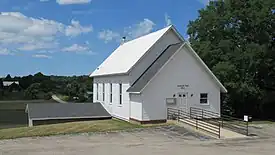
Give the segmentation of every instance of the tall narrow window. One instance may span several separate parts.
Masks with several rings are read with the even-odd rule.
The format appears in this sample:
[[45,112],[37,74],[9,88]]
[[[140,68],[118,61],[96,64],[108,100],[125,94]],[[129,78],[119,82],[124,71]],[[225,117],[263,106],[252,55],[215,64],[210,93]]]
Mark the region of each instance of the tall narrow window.
[[102,101],[105,101],[105,83],[103,83],[102,93],[103,97],[102,95]]
[[98,90],[98,83],[96,83],[96,100],[98,100],[98,95],[99,91]]
[[119,103],[121,106],[122,102],[122,84],[120,82],[119,87]]
[[201,93],[200,96],[200,104],[208,104],[208,94],[206,93]]
[[112,102],[112,83],[110,83],[110,105]]

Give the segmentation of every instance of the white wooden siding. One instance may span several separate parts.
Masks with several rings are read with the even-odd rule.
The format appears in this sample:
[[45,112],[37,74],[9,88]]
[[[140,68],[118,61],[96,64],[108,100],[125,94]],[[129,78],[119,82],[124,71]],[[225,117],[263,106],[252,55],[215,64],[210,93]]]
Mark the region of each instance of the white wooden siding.
[[[129,88],[128,76],[109,76],[107,77],[95,77],[94,79],[94,83],[99,83],[99,99],[98,101],[102,103],[102,104],[107,110],[107,111],[115,117],[117,117],[125,120],[129,120],[129,104],[130,100],[129,97],[129,93],[125,91]],[[122,83],[122,104],[119,104],[119,83]],[[113,87],[113,101],[110,105],[110,88],[109,84],[112,83]],[[103,103],[102,98],[102,83],[105,83],[105,100]],[[96,94],[94,97],[95,100],[93,101],[97,101],[96,98]],[[96,91],[96,89],[94,86],[94,91]]]
[[[220,113],[220,89],[211,78],[211,77],[202,67],[189,51],[185,48],[184,48],[175,54],[171,61],[166,64],[155,77],[151,80],[142,93],[142,99],[143,103],[142,107],[143,113],[143,120],[151,120],[166,119],[166,106],[165,99],[168,98],[173,97],[173,94],[184,91],[176,86],[179,85],[190,85],[185,91],[188,92],[188,98],[187,98],[189,106],[193,106]],[[208,93],[209,105],[200,105],[200,93]],[[193,95],[191,98],[191,93]]]
[[142,104],[141,95],[135,94],[130,94],[130,117],[135,119],[138,120],[142,120]]

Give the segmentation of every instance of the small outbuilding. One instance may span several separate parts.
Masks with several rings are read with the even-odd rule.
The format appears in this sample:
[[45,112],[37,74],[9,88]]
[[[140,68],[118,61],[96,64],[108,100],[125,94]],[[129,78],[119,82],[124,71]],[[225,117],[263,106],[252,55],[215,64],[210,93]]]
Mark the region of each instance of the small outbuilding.
[[63,103],[65,104],[59,103],[38,103],[36,104],[27,104],[25,111],[29,114],[28,115],[29,126],[44,124],[59,123],[63,122],[80,121],[84,120],[105,119],[111,119],[112,117],[105,109],[100,103]]

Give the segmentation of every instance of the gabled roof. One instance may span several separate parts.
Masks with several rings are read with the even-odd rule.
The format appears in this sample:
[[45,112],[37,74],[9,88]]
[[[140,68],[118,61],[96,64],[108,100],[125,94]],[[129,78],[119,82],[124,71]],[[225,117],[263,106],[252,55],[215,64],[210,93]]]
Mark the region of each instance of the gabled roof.
[[19,85],[19,82],[17,81],[3,81],[3,86],[9,86],[13,84],[14,83],[18,85]]
[[219,87],[221,92],[226,93],[227,93],[227,90],[218,79],[212,72],[208,67],[193,49],[189,44],[185,42],[186,43],[181,43],[175,44],[168,46],[154,62],[147,68],[144,72],[131,86],[127,91],[127,92],[134,93],[141,93],[143,90],[148,84],[155,76],[158,72],[160,72],[162,67],[172,58],[174,54],[184,47],[188,47],[187,48],[199,63],[206,71],[206,73],[210,75],[213,80],[218,86]]
[[137,93],[141,92],[141,91],[153,77],[164,65],[176,52],[182,46],[183,42],[179,43],[178,43],[170,45],[160,54],[157,58],[144,72],[132,85],[127,91],[128,92],[133,92]]
[[90,77],[99,76],[118,74],[125,74],[129,72],[129,71],[140,59],[160,38],[174,26],[171,25],[155,32],[146,35],[120,45],[101,65],[90,75]]

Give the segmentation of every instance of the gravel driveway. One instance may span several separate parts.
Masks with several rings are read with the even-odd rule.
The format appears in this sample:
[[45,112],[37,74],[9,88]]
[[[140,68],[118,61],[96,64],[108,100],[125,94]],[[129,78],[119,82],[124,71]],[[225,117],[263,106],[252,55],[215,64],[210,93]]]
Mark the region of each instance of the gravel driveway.
[[0,154],[7,155],[76,155],[92,155],[90,154],[103,155],[109,154],[116,155],[155,155],[153,154],[162,155],[166,155],[170,154],[177,155],[188,154],[197,155],[201,154],[206,155],[254,155],[258,154],[265,155],[273,155],[275,151],[275,137],[265,138],[258,138],[238,140],[216,140],[190,132],[180,127],[174,127],[163,127],[137,130],[125,132],[103,133],[90,134],[70,135],[35,138],[24,138],[12,140],[4,140],[0,141]]

